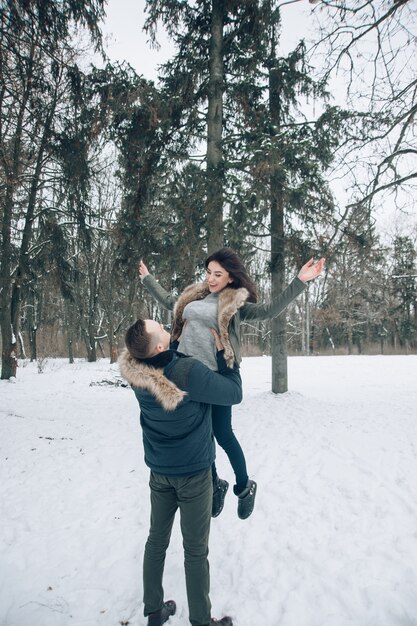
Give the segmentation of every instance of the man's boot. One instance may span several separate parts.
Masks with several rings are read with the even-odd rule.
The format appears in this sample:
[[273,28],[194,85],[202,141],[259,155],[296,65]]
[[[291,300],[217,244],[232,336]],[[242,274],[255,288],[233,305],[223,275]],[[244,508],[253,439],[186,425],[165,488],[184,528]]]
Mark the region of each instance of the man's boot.
[[170,616],[174,615],[176,611],[176,603],[172,600],[164,602],[164,606],[159,610],[155,612],[148,615],[148,626],[162,626],[168,620]]

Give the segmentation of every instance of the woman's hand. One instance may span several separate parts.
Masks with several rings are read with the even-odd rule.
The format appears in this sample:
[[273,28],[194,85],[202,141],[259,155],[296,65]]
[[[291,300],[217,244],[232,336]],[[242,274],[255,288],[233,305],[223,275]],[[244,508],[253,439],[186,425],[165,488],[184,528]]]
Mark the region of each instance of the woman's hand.
[[139,274],[141,279],[142,279],[146,276],[150,274],[149,273],[147,266],[144,264],[143,260],[141,260],[138,267]]
[[325,263],[325,259],[323,256],[318,262],[314,264],[314,259],[312,258],[302,267],[298,274],[298,278],[303,282],[307,282],[314,279],[321,274]]
[[224,347],[222,343],[219,335],[215,329],[211,328],[210,329],[210,330],[214,337],[217,351],[220,351],[224,349]]

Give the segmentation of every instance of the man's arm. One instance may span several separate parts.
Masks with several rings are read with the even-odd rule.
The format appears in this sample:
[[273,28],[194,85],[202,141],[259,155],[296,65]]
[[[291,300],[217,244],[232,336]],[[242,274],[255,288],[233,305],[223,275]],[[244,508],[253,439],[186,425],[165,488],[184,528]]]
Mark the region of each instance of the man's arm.
[[[219,368],[222,373],[218,373],[211,370],[201,362],[193,359],[194,363],[190,369],[189,374],[187,388],[187,395],[191,400],[204,403],[222,405],[227,406],[237,404],[242,401],[242,386],[240,374],[238,369],[232,369],[223,367]],[[222,353],[218,354],[218,362],[222,357]]]

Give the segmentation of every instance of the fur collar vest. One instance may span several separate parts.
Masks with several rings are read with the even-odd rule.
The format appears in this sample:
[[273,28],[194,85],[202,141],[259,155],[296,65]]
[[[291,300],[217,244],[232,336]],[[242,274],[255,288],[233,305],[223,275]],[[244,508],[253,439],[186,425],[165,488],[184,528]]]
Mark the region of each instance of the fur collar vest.
[[147,362],[138,360],[131,356],[125,347],[119,358],[119,366],[122,377],[133,387],[139,389],[147,391],[152,394],[166,411],[174,411],[186,395],[186,392],[181,390],[171,381],[165,376],[163,368],[158,368],[151,365]]
[[[235,359],[234,352],[230,341],[229,332],[229,324],[231,319],[244,304],[249,296],[249,291],[245,288],[234,289],[225,287],[219,294],[218,299],[218,324],[219,332],[224,349],[224,355],[228,367],[232,367]],[[186,287],[178,299],[174,308],[172,328],[172,340],[175,341],[180,337],[184,323],[183,316],[184,308],[188,303],[205,298],[210,292],[208,285],[205,281],[204,283],[197,283]]]

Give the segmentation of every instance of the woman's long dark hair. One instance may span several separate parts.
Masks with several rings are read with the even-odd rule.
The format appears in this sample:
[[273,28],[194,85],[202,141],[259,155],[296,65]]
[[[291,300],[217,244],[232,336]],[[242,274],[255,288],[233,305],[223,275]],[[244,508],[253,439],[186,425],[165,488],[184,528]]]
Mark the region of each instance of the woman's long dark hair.
[[249,292],[248,302],[257,302],[256,286],[252,279],[249,276],[245,267],[236,252],[230,248],[225,247],[210,255],[205,261],[206,270],[210,262],[214,261],[220,264],[224,270],[228,272],[233,279],[233,282],[228,286],[236,289],[244,286]]

